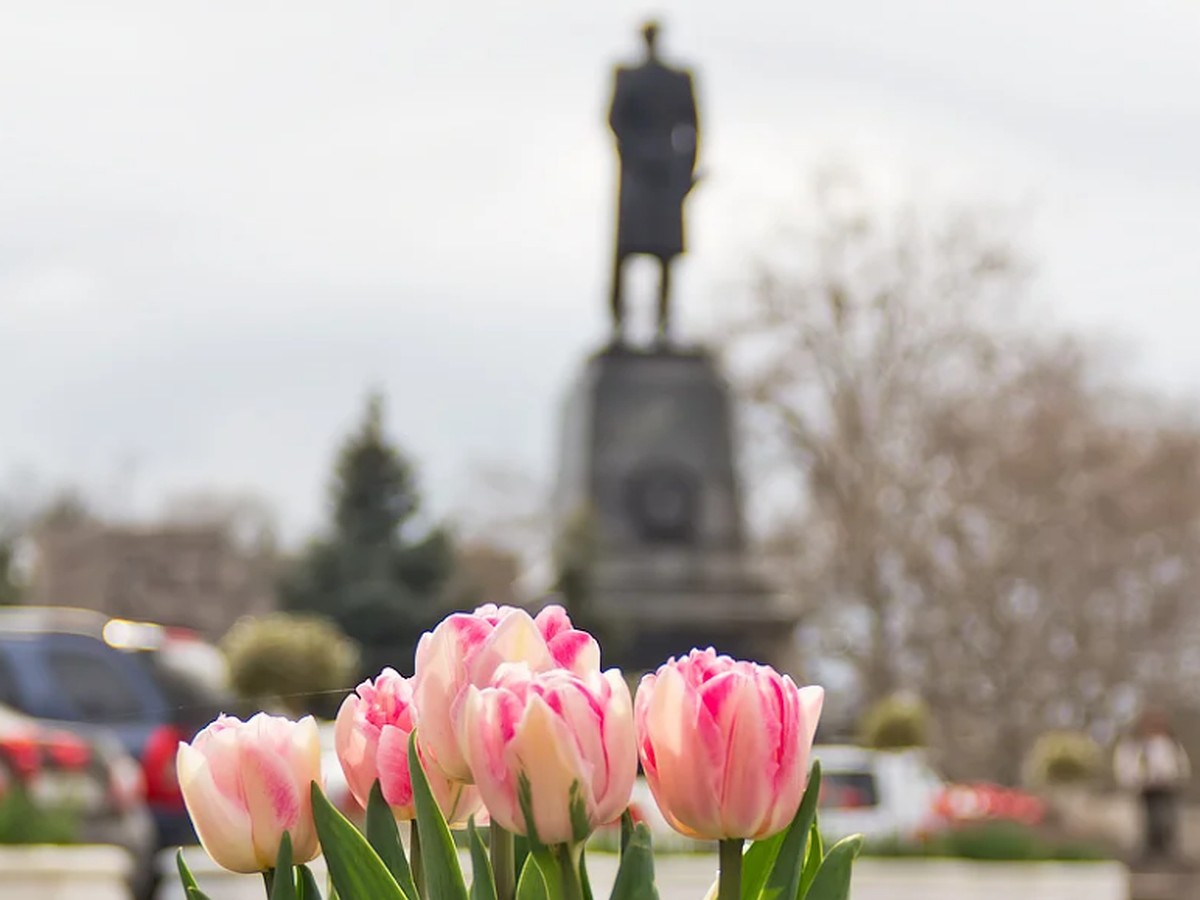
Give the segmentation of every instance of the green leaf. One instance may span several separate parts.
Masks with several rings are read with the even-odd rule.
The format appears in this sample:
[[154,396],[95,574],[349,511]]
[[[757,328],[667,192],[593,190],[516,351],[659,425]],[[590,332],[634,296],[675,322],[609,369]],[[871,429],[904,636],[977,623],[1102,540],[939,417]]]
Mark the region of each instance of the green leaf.
[[525,822],[528,857],[533,860],[541,874],[545,890],[550,900],[560,900],[564,895],[563,877],[559,860],[552,848],[541,842],[537,832],[533,809],[531,784],[525,772],[519,772],[518,777],[518,802]]
[[623,854],[628,843],[634,831],[634,825],[632,815],[627,807],[621,817],[620,850],[620,854]]
[[584,892],[580,874],[580,865],[582,857],[583,843],[563,843],[555,845],[555,854],[561,879],[562,895],[567,900],[584,900]]
[[807,849],[797,900],[802,900],[807,894],[822,864],[823,856],[823,844],[819,829],[819,821],[814,819],[810,831]]
[[552,848],[542,844],[534,844],[531,840],[529,856],[540,872],[549,900],[562,900],[565,896],[561,866],[560,861]]
[[455,845],[446,822],[434,798],[419,758],[415,730],[409,740],[408,755],[418,830],[420,834],[420,848],[426,896],[434,900],[469,900]]
[[517,873],[522,873],[530,852],[530,845],[528,839],[523,835],[517,834],[513,834],[514,854],[514,871]]
[[311,787],[312,805],[314,820],[333,886],[341,900],[416,900],[407,897],[378,855],[358,829],[329,802],[315,781]]
[[784,830],[768,838],[752,842],[743,857],[742,865],[741,896],[747,900],[759,900],[769,875],[775,863],[787,832]]
[[586,845],[582,845],[579,850],[579,873],[584,900],[594,900],[586,865]]
[[654,882],[654,863],[649,828],[643,823],[636,826],[621,857],[610,900],[658,900],[658,894]]
[[366,833],[367,839],[405,894],[414,900],[418,897],[418,891],[403,846],[395,818],[383,795],[378,778],[371,789],[366,812]]
[[191,900],[210,900],[200,889],[184,858],[182,849],[178,849],[176,856],[176,862],[178,871],[187,896]]
[[526,862],[522,867],[516,890],[516,900],[550,900],[546,885],[539,866],[531,855],[527,855]]
[[472,863],[472,883],[470,895],[471,900],[497,900],[497,893],[490,858],[472,816],[468,823],[469,840]]
[[321,900],[322,895],[317,880],[308,865],[302,865],[298,867],[298,880],[297,895],[300,900]]
[[531,853],[540,847],[544,847],[537,833],[536,822],[533,810],[531,782],[523,770],[518,773],[518,789],[517,793],[519,806],[521,810],[526,829],[526,834]]
[[[820,764],[818,760],[813,765],[808,785],[795,817],[786,832],[765,887],[760,896],[766,900],[791,900],[798,896],[805,859],[805,851],[810,829],[815,819],[821,779]],[[754,900],[753,895],[742,895]]]
[[572,841],[577,844],[586,840],[592,830],[583,793],[583,787],[579,780],[574,780],[570,786],[569,795],[569,814],[572,827]]
[[837,842],[825,857],[806,896],[806,900],[847,900],[849,895],[853,861],[862,849],[863,843],[863,835],[854,835]]
[[272,873],[271,888],[269,895],[269,900],[296,900],[296,893],[293,864],[293,855],[291,837],[286,830],[282,835],[275,868]]

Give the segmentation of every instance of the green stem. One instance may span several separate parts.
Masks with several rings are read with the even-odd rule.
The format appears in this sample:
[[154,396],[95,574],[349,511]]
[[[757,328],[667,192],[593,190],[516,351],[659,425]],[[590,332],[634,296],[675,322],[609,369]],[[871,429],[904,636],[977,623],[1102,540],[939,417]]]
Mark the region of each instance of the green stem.
[[563,896],[564,900],[585,900],[579,870],[579,865],[583,844],[578,844],[562,844],[558,846],[556,855],[560,864],[562,876]]
[[275,878],[275,869],[271,868],[263,871],[261,874],[265,885],[267,897],[270,898],[273,891],[273,886]]
[[421,852],[419,833],[417,822],[414,818],[410,824],[410,846],[409,850],[410,860],[410,867],[414,882],[421,899],[426,897],[426,889]]
[[490,822],[489,849],[498,900],[514,900],[516,888],[515,855],[515,844],[513,834],[497,824],[494,819]]
[[744,841],[742,838],[722,839],[719,843],[719,865],[718,900],[740,900],[741,888],[742,853]]

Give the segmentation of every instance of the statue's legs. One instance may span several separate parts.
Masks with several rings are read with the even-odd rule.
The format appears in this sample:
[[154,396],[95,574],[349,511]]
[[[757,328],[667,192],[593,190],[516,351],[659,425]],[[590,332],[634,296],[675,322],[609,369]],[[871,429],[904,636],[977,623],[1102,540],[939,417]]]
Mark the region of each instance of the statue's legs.
[[670,273],[671,259],[665,256],[659,256],[660,272],[658,304],[658,338],[660,342],[666,343],[669,337],[670,311]]
[[621,343],[623,338],[624,303],[622,277],[624,258],[620,253],[614,253],[614,264],[611,279],[611,293],[610,300],[614,343]]

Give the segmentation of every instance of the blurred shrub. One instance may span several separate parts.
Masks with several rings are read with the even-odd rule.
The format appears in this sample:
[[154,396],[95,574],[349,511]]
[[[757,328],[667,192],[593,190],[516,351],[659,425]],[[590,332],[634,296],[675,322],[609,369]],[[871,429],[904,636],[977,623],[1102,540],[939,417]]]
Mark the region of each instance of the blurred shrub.
[[863,851],[864,855],[895,857],[955,858],[983,861],[1084,861],[1109,859],[1113,855],[1101,844],[1055,837],[1035,827],[1011,821],[990,821],[945,829],[919,840],[895,837],[868,842]]
[[46,809],[35,804],[24,789],[13,788],[6,791],[0,791],[0,845],[23,844],[67,844],[75,842],[78,836],[78,819],[74,812],[65,808]]
[[334,714],[344,695],[352,689],[357,670],[358,654],[356,645],[331,622],[320,616],[306,614],[274,613],[262,617],[242,619],[232,627],[220,643],[229,662],[231,681],[236,691],[244,698],[255,701],[278,701],[288,712],[328,718]]
[[1102,756],[1100,746],[1086,733],[1074,731],[1052,731],[1040,736],[1031,749],[1026,762],[1027,779],[1034,785],[1050,785],[1077,784],[1090,781],[1098,775],[1102,764]]
[[930,727],[930,718],[928,708],[919,698],[907,695],[894,695],[878,702],[865,713],[860,726],[860,739],[864,746],[879,750],[895,750],[927,746]]

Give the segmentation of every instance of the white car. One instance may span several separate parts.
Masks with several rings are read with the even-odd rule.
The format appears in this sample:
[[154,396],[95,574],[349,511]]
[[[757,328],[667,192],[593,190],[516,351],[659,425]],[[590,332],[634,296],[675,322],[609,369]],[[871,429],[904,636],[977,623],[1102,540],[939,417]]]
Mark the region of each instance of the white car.
[[895,837],[911,837],[930,822],[935,801],[946,785],[929,764],[921,750],[879,751],[848,745],[814,746],[813,754],[822,764],[822,784],[818,815],[822,835],[831,840],[860,832],[869,840]]

